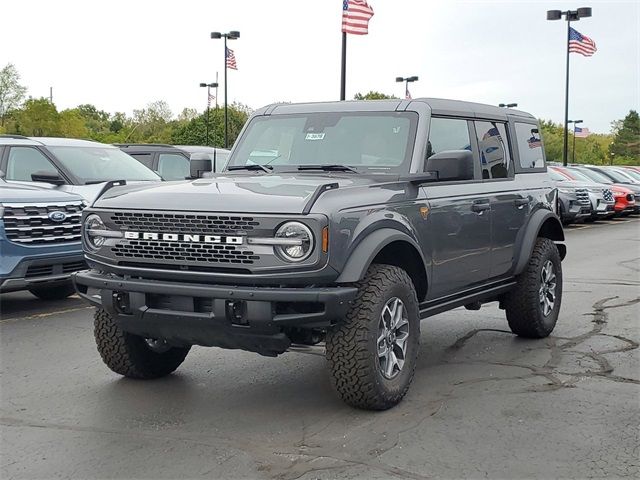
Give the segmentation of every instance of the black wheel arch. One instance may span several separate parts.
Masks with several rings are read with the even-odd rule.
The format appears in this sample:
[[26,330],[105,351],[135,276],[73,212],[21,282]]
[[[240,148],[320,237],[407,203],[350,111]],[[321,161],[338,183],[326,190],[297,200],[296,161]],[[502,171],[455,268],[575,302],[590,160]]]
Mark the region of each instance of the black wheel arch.
[[564,242],[565,238],[561,221],[555,213],[549,210],[539,209],[532,214],[525,228],[521,232],[517,241],[517,255],[514,259],[513,272],[514,276],[520,274],[526,266],[535,246],[536,239],[540,237],[547,238],[555,242],[558,249],[562,260],[565,258],[567,252],[566,245],[557,242]]
[[425,298],[429,282],[427,262],[418,243],[406,233],[390,228],[382,228],[367,235],[357,246],[349,257],[335,283],[356,283],[364,278],[370,266],[375,263],[387,264],[397,266],[406,271],[414,284],[419,302]]

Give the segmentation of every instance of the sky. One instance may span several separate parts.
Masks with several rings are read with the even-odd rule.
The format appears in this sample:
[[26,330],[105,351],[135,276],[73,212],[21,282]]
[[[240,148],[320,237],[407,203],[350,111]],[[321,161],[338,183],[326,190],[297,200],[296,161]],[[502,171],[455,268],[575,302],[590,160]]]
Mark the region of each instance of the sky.
[[[340,91],[341,27],[342,0],[125,0],[0,0],[0,67],[13,62],[30,97],[49,96],[49,87],[53,87],[53,100],[59,110],[89,103],[109,112],[121,111],[129,114],[155,100],[166,100],[176,116],[186,107],[202,111],[206,106],[206,89],[198,87],[200,82],[214,82],[219,73],[218,98],[223,101],[224,41],[210,39],[210,31],[241,31],[240,39],[228,42],[237,57],[238,71],[228,71],[228,100],[242,102],[254,109],[270,103],[338,100]],[[579,1],[368,0],[375,13],[366,36],[348,35],[346,98],[372,90],[403,97],[405,87],[394,78],[417,75],[419,80],[410,86],[411,96],[459,99],[492,104],[518,102],[518,108],[559,123],[563,122],[566,49],[566,21],[546,21],[546,10],[592,6],[594,15],[571,25],[595,41],[599,51],[591,58],[571,53],[570,119],[583,119],[583,126],[600,133],[609,133],[611,122],[640,107],[640,0],[622,1],[597,0]]]

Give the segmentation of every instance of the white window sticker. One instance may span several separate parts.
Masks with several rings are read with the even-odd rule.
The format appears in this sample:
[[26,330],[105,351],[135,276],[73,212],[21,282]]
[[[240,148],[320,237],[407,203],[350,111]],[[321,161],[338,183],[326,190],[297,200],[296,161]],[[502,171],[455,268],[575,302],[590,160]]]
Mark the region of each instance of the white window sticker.
[[308,140],[323,140],[325,136],[325,133],[307,133],[305,139]]

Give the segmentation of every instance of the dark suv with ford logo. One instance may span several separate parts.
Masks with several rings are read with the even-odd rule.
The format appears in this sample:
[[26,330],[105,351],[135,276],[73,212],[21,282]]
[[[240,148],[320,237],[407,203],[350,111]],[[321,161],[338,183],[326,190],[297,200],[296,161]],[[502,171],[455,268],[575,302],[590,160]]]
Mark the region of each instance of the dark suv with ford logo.
[[451,100],[417,99],[352,102],[270,105],[254,113],[239,136],[223,173],[179,184],[116,185],[104,192],[83,214],[83,242],[90,269],[74,276],[79,294],[95,306],[95,336],[102,359],[115,373],[145,380],[170,374],[182,363],[192,345],[248,350],[268,357],[313,344],[324,347],[336,390],[350,406],[384,410],[397,404],[407,392],[416,366],[421,320],[459,306],[476,311],[485,302],[499,302],[511,330],[521,337],[542,338],[551,334],[559,315],[562,292],[562,260],[566,254],[562,225],[556,214],[557,192],[548,176],[536,118],[520,111]]

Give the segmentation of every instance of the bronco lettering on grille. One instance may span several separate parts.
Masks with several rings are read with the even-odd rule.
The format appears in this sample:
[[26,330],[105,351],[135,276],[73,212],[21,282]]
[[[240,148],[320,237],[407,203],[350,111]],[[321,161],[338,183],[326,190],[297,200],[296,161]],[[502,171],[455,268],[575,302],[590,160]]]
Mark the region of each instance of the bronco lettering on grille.
[[243,244],[243,236],[237,236],[213,235],[191,234],[157,233],[151,232],[146,232],[124,231],[124,239],[145,240],[152,240],[176,242],[184,242],[203,243],[220,244],[239,245]]

